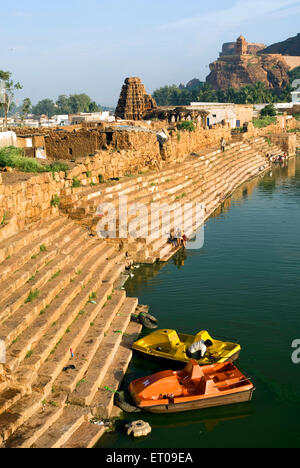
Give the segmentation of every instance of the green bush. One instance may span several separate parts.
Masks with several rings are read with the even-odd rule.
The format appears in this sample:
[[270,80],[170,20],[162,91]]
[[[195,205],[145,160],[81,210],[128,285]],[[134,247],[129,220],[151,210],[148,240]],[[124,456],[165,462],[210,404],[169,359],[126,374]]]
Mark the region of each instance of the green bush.
[[31,158],[27,158],[23,155],[23,151],[15,147],[11,146],[0,149],[0,167],[10,167],[18,169],[24,172],[45,172],[45,168],[36,160]]
[[48,172],[66,172],[69,170],[69,166],[67,164],[59,162],[54,162],[56,163],[52,163],[49,165],[45,166]]
[[81,182],[77,179],[79,178],[73,178],[73,182],[72,186],[73,188],[77,188],[81,187]]
[[190,121],[185,121],[178,124],[177,127],[178,130],[182,130],[186,131],[193,132],[196,130],[196,126],[195,126],[194,122]]
[[263,128],[276,123],[276,117],[267,116],[262,118],[257,119],[253,119],[253,121],[252,122],[255,128]]
[[269,104],[263,108],[260,113],[260,116],[263,117],[269,116],[271,117],[275,117],[277,114],[277,112],[273,104]]
[[53,196],[51,202],[51,206],[56,207],[58,207],[60,204],[60,199],[58,195],[57,194]]
[[11,167],[19,170],[23,172],[43,173],[44,172],[59,172],[63,171],[66,172],[69,168],[67,164],[56,162],[49,165],[43,166],[38,160],[31,158],[25,157],[22,150],[13,146],[9,146],[0,149],[0,167]]

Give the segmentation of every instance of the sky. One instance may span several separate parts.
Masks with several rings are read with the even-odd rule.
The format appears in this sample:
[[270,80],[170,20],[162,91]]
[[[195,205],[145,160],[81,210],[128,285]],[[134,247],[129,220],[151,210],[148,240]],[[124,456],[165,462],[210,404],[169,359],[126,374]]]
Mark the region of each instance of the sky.
[[209,64],[217,59],[223,43],[234,41],[242,33],[249,42],[271,44],[299,34],[300,1],[290,0],[217,0],[213,2],[198,0],[100,0],[54,0],[50,2],[15,0],[11,3],[1,1],[1,13],[0,69],[12,71],[14,80],[22,83],[24,89],[16,95],[18,104],[27,96],[35,103],[44,98],[56,100],[59,94],[87,93],[99,104],[106,106],[116,106],[124,79],[129,76],[140,76],[149,94],[161,86],[186,83],[194,77],[204,81],[209,72]]

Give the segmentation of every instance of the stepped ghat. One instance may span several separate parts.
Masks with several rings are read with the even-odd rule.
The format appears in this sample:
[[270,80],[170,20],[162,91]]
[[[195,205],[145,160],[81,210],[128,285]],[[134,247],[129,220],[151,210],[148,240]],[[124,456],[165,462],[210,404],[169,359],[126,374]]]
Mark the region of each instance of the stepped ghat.
[[[93,446],[105,431],[89,422],[92,417],[105,418],[110,417],[113,409],[113,394],[105,390],[105,385],[116,391],[124,375],[132,355],[130,348],[142,329],[139,324],[131,321],[132,313],[138,313],[138,299],[126,297],[125,291],[115,289],[115,284],[125,267],[124,254],[115,251],[113,246],[90,237],[87,231],[62,215],[53,215],[42,223],[35,224],[0,243],[1,265],[0,335],[6,346],[6,364],[0,367],[0,444],[6,447],[48,447]],[[70,365],[75,366],[75,370],[62,370]]]
[[[249,132],[234,139],[230,139],[230,129],[224,126],[204,130],[199,123],[196,132],[178,131],[176,127],[165,129],[168,140],[163,144],[158,143],[154,129],[144,132],[145,122],[139,122],[139,130],[128,129],[130,146],[128,150],[109,150],[82,159],[66,173],[33,175],[17,173],[3,173],[0,179],[0,251],[0,338],[6,346],[6,362],[0,365],[0,446],[10,448],[56,448],[93,447],[104,433],[105,429],[90,422],[93,417],[104,419],[119,414],[114,407],[114,392],[118,390],[132,358],[131,346],[141,332],[141,326],[131,317],[140,313],[138,299],[126,297],[125,291],[120,288],[120,277],[126,266],[134,261],[149,263],[168,260],[174,253],[165,236],[145,232],[142,228],[138,238],[120,238],[121,224],[117,224],[116,238],[100,239],[97,234],[100,203],[110,203],[118,212],[120,196],[127,196],[128,204],[143,204],[147,209],[154,203],[183,206],[188,203],[205,205],[204,219],[211,215],[241,184],[269,168],[266,153],[283,153],[282,142],[293,137],[282,135],[282,124],[257,132],[249,127]],[[139,147],[134,144],[141,136],[153,149],[153,158],[158,164],[147,165],[151,155],[139,153]],[[136,212],[127,213],[130,222],[140,221],[141,226],[147,226],[149,214]],[[187,235],[199,227],[199,221],[191,215],[188,219]],[[228,143],[226,152],[222,154],[219,148],[220,137],[225,137]],[[52,205],[55,198],[59,198],[59,207]],[[119,181],[111,181],[111,177],[120,177]],[[75,177],[81,186],[74,186]]]
[[[124,225],[117,225],[116,238],[106,240],[125,252],[136,262],[151,263],[168,260],[174,253],[171,245],[167,243],[168,235],[162,235],[162,216],[156,231],[149,233],[149,225],[154,212],[149,209],[157,203],[156,213],[165,205],[183,209],[186,204],[205,204],[204,220],[208,218],[222,202],[244,182],[270,167],[265,157],[267,153],[284,154],[278,146],[268,143],[264,137],[254,138],[244,141],[231,142],[224,153],[218,148],[200,151],[187,159],[184,163],[171,165],[157,173],[152,173],[138,177],[110,186],[103,186],[101,190],[87,189],[71,196],[67,196],[62,201],[61,209],[75,221],[87,227],[96,235],[99,224],[99,205],[111,203],[118,213],[121,209],[119,196],[126,196],[127,202],[127,213],[128,224],[134,223],[139,215],[140,232],[137,237],[118,236],[124,229]],[[185,233],[190,237],[201,225],[203,221],[197,222],[195,218],[195,213],[190,212],[185,223]],[[136,213],[130,213],[130,206],[138,206],[139,202],[148,207],[146,214]],[[176,210],[171,218],[170,228],[177,230]]]

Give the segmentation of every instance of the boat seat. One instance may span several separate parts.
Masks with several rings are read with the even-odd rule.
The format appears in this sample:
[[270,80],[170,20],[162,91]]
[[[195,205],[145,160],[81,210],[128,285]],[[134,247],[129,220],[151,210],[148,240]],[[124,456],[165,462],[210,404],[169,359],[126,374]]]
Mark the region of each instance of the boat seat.
[[169,343],[171,348],[172,349],[177,350],[179,347],[181,343],[177,333],[176,331],[173,331],[168,334]]
[[200,381],[204,376],[204,374],[201,368],[196,360],[190,360],[187,365],[185,369],[185,373],[188,375],[190,380],[193,381]]
[[214,380],[211,379],[206,376],[204,376],[199,383],[199,384],[197,388],[199,393],[203,395],[211,393],[214,393],[219,390],[216,387]]

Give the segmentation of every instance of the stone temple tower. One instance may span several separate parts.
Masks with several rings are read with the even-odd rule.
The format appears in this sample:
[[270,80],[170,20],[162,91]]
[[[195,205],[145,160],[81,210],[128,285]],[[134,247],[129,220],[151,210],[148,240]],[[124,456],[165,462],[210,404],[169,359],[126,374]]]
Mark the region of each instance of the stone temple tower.
[[147,94],[145,88],[140,79],[141,78],[133,77],[131,78],[126,78],[125,83],[122,88],[121,94],[115,114],[116,117],[127,120],[142,120],[145,114],[157,107],[156,103],[152,96]]
[[236,44],[236,54],[239,55],[246,55],[247,53],[247,51],[248,45],[246,40],[242,35],[237,39]]

